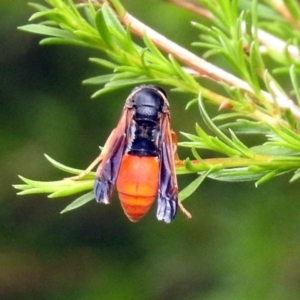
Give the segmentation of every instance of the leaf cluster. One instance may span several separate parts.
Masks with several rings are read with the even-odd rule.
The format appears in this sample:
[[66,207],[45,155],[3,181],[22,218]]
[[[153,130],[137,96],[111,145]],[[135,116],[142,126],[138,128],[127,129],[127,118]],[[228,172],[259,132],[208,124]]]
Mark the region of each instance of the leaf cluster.
[[29,20],[33,21],[46,18],[46,21],[42,21],[38,24],[32,24],[19,27],[19,29],[29,32],[49,36],[41,40],[41,45],[50,44],[66,44],[93,48],[106,54],[108,59],[98,58],[90,58],[90,61],[100,66],[112,70],[112,73],[87,79],[83,82],[87,84],[100,85],[101,89],[97,90],[92,97],[100,96],[104,93],[129,86],[152,82],[157,82],[168,85],[174,86],[185,91],[198,91],[199,86],[192,76],[186,73],[172,56],[165,57],[154,44],[146,35],[142,36],[145,47],[138,46],[132,39],[130,31],[130,27],[124,28],[110,6],[105,2],[97,12],[91,2],[84,4],[75,5],[73,1],[51,0],[46,0],[53,7],[51,8],[35,4],[30,5],[39,11],[33,15]]
[[[195,133],[182,133],[187,140],[178,145],[190,148],[194,158],[177,162],[177,174],[195,173],[199,176],[179,194],[182,201],[193,193],[206,177],[226,181],[255,181],[256,185],[266,182],[275,176],[288,172],[295,172],[290,181],[298,179],[300,175],[300,148],[299,127],[300,111],[299,107],[300,95],[297,76],[299,72],[300,8],[296,0],[287,1],[285,5],[285,15],[272,1],[220,0],[198,0],[198,4],[207,22],[191,22],[200,32],[199,39],[192,44],[204,51],[203,58],[198,57],[168,40],[163,48],[156,40],[157,33],[150,29],[146,31],[122,21],[130,16],[119,0],[103,1],[82,1],[76,4],[73,0],[45,0],[48,6],[37,4],[30,4],[36,11],[29,20],[35,23],[19,27],[21,30],[46,36],[40,44],[65,44],[92,48],[105,54],[105,58],[94,57],[89,60],[101,67],[109,69],[111,73],[86,79],[84,83],[99,86],[93,97],[125,87],[146,83],[155,83],[169,86],[175,91],[192,94],[193,99],[187,104],[187,108],[198,104],[200,113],[198,125],[196,124]],[[21,177],[25,184],[14,186],[21,190],[20,194],[37,193],[49,193],[51,198],[91,190],[94,173],[90,173],[80,181],[64,180],[50,183],[34,181]],[[250,148],[238,137],[239,133],[264,136],[265,142]],[[204,101],[217,105],[220,109],[216,117],[211,118],[205,110]],[[73,209],[91,200],[93,195],[89,192],[76,200],[67,210]],[[78,174],[78,170],[67,167],[47,158],[55,166],[67,172]],[[216,154],[214,159],[203,159],[198,152],[204,149]],[[223,68],[216,67],[212,63],[223,59]],[[133,40],[132,33],[141,37],[139,44]],[[211,81],[212,88],[206,88],[206,81]],[[201,125],[203,120],[207,128]],[[282,81],[282,74],[286,75]]]

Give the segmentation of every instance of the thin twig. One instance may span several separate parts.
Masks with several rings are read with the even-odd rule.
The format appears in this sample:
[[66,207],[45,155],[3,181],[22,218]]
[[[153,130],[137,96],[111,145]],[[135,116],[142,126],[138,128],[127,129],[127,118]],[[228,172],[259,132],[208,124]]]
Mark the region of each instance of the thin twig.
[[[262,53],[266,52],[268,48],[269,49],[275,52],[283,55],[287,51],[292,59],[296,61],[299,61],[300,55],[300,50],[296,46],[287,44],[286,42],[265,31],[261,29],[257,28],[256,33],[259,43],[267,48],[260,48]],[[242,21],[242,30],[245,34],[246,30],[246,23]]]
[[259,42],[267,48],[272,50],[275,52],[283,54],[287,51],[292,59],[296,61],[299,61],[300,57],[300,53],[299,48],[293,45],[288,45],[287,43],[271,34],[267,32],[260,29],[257,30],[257,35]]
[[[256,34],[260,44],[265,46],[266,48],[260,47],[261,52],[266,52],[268,48],[273,51],[278,53],[283,54],[287,51],[292,59],[298,61],[300,57],[300,51],[296,46],[292,45],[288,45],[287,43],[271,34],[263,30],[258,28]],[[180,0],[165,0],[174,4],[193,12],[201,16],[211,20],[215,17],[207,10],[198,4],[192,1]],[[276,97],[279,107],[284,108],[288,108],[292,111],[295,116],[299,117],[299,108],[295,105],[293,101],[283,94],[278,92],[278,89],[273,89],[273,92]],[[290,13],[287,9],[284,3],[280,0],[276,0],[269,3],[287,19],[294,24],[295,22],[292,17]],[[246,27],[245,21],[242,24],[242,29],[245,33]]]
[[[257,36],[260,43],[268,48],[273,50],[275,52],[283,53],[287,51],[293,59],[298,61],[300,57],[300,51],[296,46],[292,45],[287,45],[287,43],[271,34],[263,30],[258,28],[257,31]],[[211,12],[201,6],[197,4],[192,1],[182,0],[164,0],[174,4],[186,9],[199,15],[207,19],[211,20],[215,19]],[[270,2],[271,5],[287,19],[292,22],[293,18],[287,9],[284,3],[280,0],[275,0]],[[242,28],[245,33],[246,27],[245,22],[242,23],[243,28]]]
[[[199,73],[201,77],[205,77],[219,83],[226,83],[231,86],[238,88],[253,95],[254,95],[254,91],[248,83],[216,66],[208,62],[182,47],[150,28],[128,13],[119,19],[125,26],[129,26],[133,33],[141,37],[145,34],[150,38],[155,45],[166,53],[172,55],[189,67]],[[291,99],[278,97],[275,100],[281,109],[290,109],[291,113],[297,118],[300,118],[300,110]],[[271,94],[267,93],[266,91],[262,91],[263,96],[271,103],[275,103]]]

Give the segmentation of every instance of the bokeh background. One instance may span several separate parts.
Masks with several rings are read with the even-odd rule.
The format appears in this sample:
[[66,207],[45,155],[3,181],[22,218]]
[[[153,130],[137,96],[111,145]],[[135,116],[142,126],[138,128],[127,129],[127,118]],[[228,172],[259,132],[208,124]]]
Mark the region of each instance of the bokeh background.
[[[91,202],[81,208],[62,215],[58,213],[72,201],[74,197],[52,200],[43,195],[17,196],[12,184],[20,183],[17,174],[40,180],[52,180],[62,178],[64,174],[51,167],[44,157],[44,152],[66,165],[84,169],[98,154],[98,146],[103,144],[118,120],[122,106],[129,90],[108,94],[92,101],[89,96],[94,92],[94,87],[81,85],[81,80],[106,72],[88,63],[87,58],[100,54],[84,49],[64,46],[38,47],[39,37],[18,31],[16,26],[25,25],[32,12],[24,0],[0,1],[0,191],[0,299],[17,300],[35,300],[158,299],[163,300],[190,299],[220,300],[273,299],[300,299],[300,212],[299,183],[288,184],[288,175],[277,178],[258,188],[252,183],[224,183],[206,180],[194,196],[185,201],[185,205],[193,214],[191,221],[179,212],[175,221],[167,225],[155,219],[155,207],[137,224],[130,223],[123,213],[116,195],[112,199],[112,205],[106,206]],[[192,20],[198,20],[196,16],[159,1],[128,0],[123,2],[132,13],[146,23],[187,48],[198,33],[188,24]],[[188,96],[173,94],[167,90],[172,107],[172,123],[175,131],[193,132],[195,122],[201,122],[196,108],[183,113]],[[182,188],[192,180],[194,176],[180,176],[179,183]],[[248,144],[258,142],[258,137],[244,137]],[[191,154],[184,149],[179,149],[180,156],[185,157]],[[201,153],[205,158],[211,154]]]

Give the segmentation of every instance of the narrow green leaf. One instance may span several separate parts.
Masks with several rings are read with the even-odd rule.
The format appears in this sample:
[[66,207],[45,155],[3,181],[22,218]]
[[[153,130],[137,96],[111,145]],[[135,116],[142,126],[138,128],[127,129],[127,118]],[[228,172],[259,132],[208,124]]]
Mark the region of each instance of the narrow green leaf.
[[204,180],[210,172],[210,169],[199,176],[193,181],[183,189],[179,192],[178,197],[179,201],[181,202],[192,195]]
[[[46,154],[44,154],[44,155],[49,162],[55,167],[65,172],[72,174],[78,175],[84,172],[84,170],[77,169],[66,166],[56,161]],[[95,172],[90,172],[92,173],[87,174],[83,177],[81,178],[84,179],[91,178],[95,178]]]
[[295,172],[295,173],[291,179],[290,180],[291,183],[299,179],[300,177],[300,169],[297,169]]
[[228,156],[241,156],[242,153],[236,148],[239,148],[235,146],[234,148],[229,145],[226,144],[217,137],[209,137],[209,142],[211,146],[211,149],[218,152],[226,154]]
[[[220,129],[232,129],[235,133],[250,134],[254,134],[265,135],[270,133],[270,130],[268,126],[259,122],[255,122],[243,119],[237,119],[235,122],[229,123],[224,124],[219,126]],[[214,118],[215,121],[218,118]]]
[[116,81],[122,80],[125,79],[137,78],[141,75],[134,72],[121,72],[123,73],[120,73],[113,75],[112,79],[111,77],[111,82]]
[[257,187],[262,184],[270,180],[276,176],[279,171],[280,170],[273,170],[269,172],[263,176],[257,181],[255,182],[255,186]]
[[114,75],[115,74],[109,74],[107,75],[102,75],[90,78],[87,79],[83,81],[83,84],[91,84],[96,85],[105,84],[111,81],[111,80]]
[[[264,82],[268,91],[272,97],[272,104],[263,97],[260,97],[260,101],[268,111],[272,112],[272,114],[276,114],[279,115],[281,114],[281,110],[278,105],[276,98],[277,96],[275,92],[274,91],[274,87],[282,92],[282,95],[286,94],[282,91],[282,90],[278,84],[269,73],[267,69],[266,69],[263,76]],[[287,95],[286,98],[287,99],[288,99]]]
[[216,50],[220,50],[220,49],[219,45],[214,45],[210,43],[202,42],[194,42],[193,41],[192,46],[203,48],[211,49],[211,50],[215,49]]
[[291,165],[295,165],[293,166],[298,167],[300,163],[300,157],[296,157],[290,156],[292,157],[281,156],[283,157],[279,156],[278,157],[274,157],[268,161],[272,163],[274,162],[278,163],[282,163],[282,165],[286,167],[287,165],[288,163],[290,168]]
[[235,54],[235,50],[231,39],[227,36],[226,35],[223,31],[218,28],[213,26],[212,28],[216,33],[218,37],[219,41],[219,42],[224,50],[230,54],[233,55]]
[[250,63],[249,65],[251,73],[251,85],[256,95],[260,95],[261,93],[261,88],[259,83],[258,76],[263,76],[265,68],[258,46],[257,41],[253,41],[250,46],[249,53],[250,59]]
[[140,72],[140,69],[138,67],[132,66],[117,66],[114,71],[116,73],[129,72],[136,73]]
[[218,145],[221,140],[223,141],[223,145],[224,151],[226,148],[226,152],[231,153],[233,153],[230,155],[236,155],[240,154],[238,150],[236,149],[235,144],[232,140],[231,140],[220,130],[217,127],[211,120],[205,110],[204,107],[201,97],[201,95],[199,95],[198,102],[201,114],[205,122],[213,132],[217,135],[220,140],[220,141],[217,141],[215,138],[214,141]]
[[[167,75],[175,76],[174,70],[171,66],[171,65],[151,63],[151,65],[147,64],[143,64],[146,66],[147,70],[156,71],[161,72],[164,76],[165,77],[170,77]],[[147,57],[146,53],[144,57]]]
[[81,181],[74,181],[74,183],[73,185],[56,191],[49,195],[47,196],[50,198],[55,198],[68,196],[74,194],[80,193],[87,190],[93,190],[94,180],[83,180]]
[[94,7],[92,3],[90,1],[85,5],[83,7],[83,12],[84,10],[83,16],[84,14],[87,21],[92,27],[96,27],[95,22],[95,17],[97,12],[96,7]]
[[281,128],[280,129],[274,128],[271,129],[280,137],[286,141],[286,142],[291,144],[298,148],[300,152],[300,136],[292,130],[283,125],[279,127]]
[[[282,22],[283,18],[283,17],[279,15],[275,10],[270,7],[269,7],[262,3],[258,3],[257,6],[256,13],[258,17],[272,21],[281,20]],[[244,0],[240,0],[238,4],[240,9],[250,10],[253,6],[252,3],[253,1]],[[273,24],[273,22],[269,22],[272,24]]]
[[210,169],[211,167],[207,164],[200,162],[197,164],[192,163],[188,157],[184,162],[185,168],[189,171],[193,173],[196,173],[206,171]]
[[289,124],[292,127],[290,128],[295,128],[296,124],[297,124],[297,120],[293,114],[290,109],[285,109],[284,111],[284,115],[286,120]]
[[297,100],[299,106],[300,104],[300,92],[299,88],[298,79],[296,76],[295,67],[294,63],[290,68],[289,71],[291,80],[293,87],[293,89],[295,93]]
[[[188,133],[182,132],[179,133],[181,134],[190,140],[194,142],[202,142],[202,138],[196,135]],[[200,126],[199,125],[200,130],[202,130]],[[179,144],[182,142],[178,143]],[[195,125],[197,126],[197,124]],[[197,127],[196,128],[197,131]]]
[[133,64],[133,62],[128,60],[128,58],[124,52],[118,53],[116,53],[112,51],[107,51],[106,54],[108,55],[109,59],[113,61],[119,65],[129,65]]
[[57,28],[47,26],[38,24],[28,24],[30,25],[26,25],[18,27],[18,29],[29,32],[37,34],[46,35],[63,38],[66,39],[76,39],[76,36],[64,30]]
[[195,82],[194,78],[190,75],[185,72],[182,67],[176,60],[172,55],[168,55],[169,59],[171,62],[174,69],[180,78],[181,78],[187,83],[193,85]]
[[103,95],[104,94],[112,92],[117,90],[123,87],[121,86],[115,86],[113,87],[105,87],[101,89],[100,89],[94,93],[91,97],[91,98],[95,98]]
[[[47,181],[38,181],[29,179],[19,175],[19,178],[27,184],[28,186],[38,188],[45,188],[43,187],[52,188],[54,187],[59,188],[71,185],[69,180]],[[74,182],[73,180],[72,182]]]
[[114,29],[112,32],[116,34],[115,35],[118,40],[121,44],[121,46],[125,52],[126,50],[127,54],[129,54],[136,57],[139,57],[140,46],[136,45],[132,40],[130,29],[129,25],[126,29],[126,35],[122,35]]
[[52,187],[40,187],[36,188],[33,188],[27,189],[17,193],[17,195],[22,195],[39,194],[48,194],[53,192],[54,190],[54,188]]
[[181,142],[177,144],[179,145],[177,146],[182,147],[192,148],[193,147],[199,149],[205,149],[204,145],[202,148],[201,145],[203,144],[192,142]]
[[191,100],[186,104],[185,109],[186,110],[187,110],[192,106],[195,104],[197,104],[198,100],[197,98]]
[[198,148],[199,146],[204,149],[210,149],[218,152],[223,153],[229,156],[237,156],[241,153],[240,152],[227,145],[223,142],[217,137],[214,137],[207,135],[205,131],[197,124],[196,125],[196,131],[198,134],[202,139],[198,145],[196,144],[194,146]]
[[28,3],[29,6],[34,8],[35,10],[40,11],[46,11],[50,10],[50,8],[40,4],[36,3],[30,3],[32,2]]
[[49,15],[54,15],[56,14],[52,11],[48,9],[40,11],[39,11],[33,14],[29,19],[29,21],[33,21],[39,18],[46,17],[44,18],[49,17],[51,16]]
[[277,146],[267,145],[269,144],[263,144],[265,145],[260,145],[252,147],[251,148],[252,151],[256,154],[274,156],[286,156],[299,155],[299,152],[297,152],[293,150]]
[[210,58],[211,58],[216,55],[222,55],[222,53],[225,57],[226,56],[226,52],[223,49],[219,48],[214,48],[209,50],[204,53],[203,53],[202,57],[207,60]]
[[138,77],[131,79],[126,79],[109,82],[110,83],[106,84],[106,87],[110,88],[111,87],[123,87],[135,85],[152,82],[154,82],[157,80],[153,79],[149,79],[149,78],[145,76],[140,76],[142,77]]
[[181,175],[190,174],[197,173],[193,171],[187,169],[186,166],[182,165],[184,166],[176,166],[176,175]]
[[152,41],[152,39],[151,41],[145,33],[143,36],[143,40],[148,49],[150,50],[152,54],[156,56],[162,64],[164,64],[168,65],[169,63],[169,62],[166,58],[166,57],[162,55],[162,54],[155,45]]
[[74,30],[71,32],[83,42],[87,43],[89,46],[94,48],[98,50],[100,49],[102,50],[106,50],[105,44],[103,40],[101,39],[99,35],[96,31],[90,32],[86,30]]
[[210,30],[207,26],[202,24],[195,21],[192,21],[191,24],[192,26],[198,29],[203,32],[210,32]]
[[62,214],[75,209],[84,205],[94,199],[94,194],[93,192],[89,192],[79,197],[70,204],[63,210],[61,211],[61,215]]
[[217,171],[209,175],[208,177],[213,179],[216,180],[228,182],[238,182],[251,181],[255,181],[262,177],[262,173],[254,173],[250,171],[247,167],[242,167],[240,168],[223,169],[219,171]]
[[118,65],[107,60],[98,58],[89,58],[89,60],[90,62],[95,63],[101,66],[103,66],[110,69],[114,69],[113,70],[118,67]]
[[106,2],[102,6],[101,10],[105,21],[109,27],[111,27],[118,31],[121,35],[126,35],[126,31],[118,19],[113,11]]
[[67,39],[56,37],[48,37],[50,38],[45,38],[41,40],[39,44],[42,45],[54,45],[58,44],[63,45],[71,45],[83,47],[88,47],[88,48],[92,47],[88,44],[79,40],[75,39]]
[[246,157],[250,157],[250,158],[254,156],[254,154],[245,144],[240,141],[231,129],[229,129],[229,133],[230,131],[232,141],[235,143],[237,149]]
[[103,15],[103,9],[102,9],[97,12],[95,20],[95,24],[98,31],[105,44],[106,44],[108,48],[112,50],[116,49],[117,46],[109,30],[105,19]]
[[270,142],[266,142],[265,145],[274,146],[276,146],[289,149],[296,151],[297,151],[298,155],[299,153],[299,147],[293,145],[284,141],[276,141],[272,142],[272,141]]
[[[197,122],[195,127],[196,131],[196,132],[200,138],[200,140],[198,137],[198,141],[200,141],[209,142],[210,140],[210,136],[208,136],[208,135]],[[191,136],[193,135],[191,135],[184,135],[188,137]],[[194,141],[196,141],[195,139]]]
[[201,161],[202,163],[203,160],[202,159],[196,150],[194,146],[193,148],[192,146],[191,151],[196,160],[200,162]]
[[29,185],[25,184],[16,184],[12,185],[13,187],[14,188],[20,190],[26,190],[31,188]]

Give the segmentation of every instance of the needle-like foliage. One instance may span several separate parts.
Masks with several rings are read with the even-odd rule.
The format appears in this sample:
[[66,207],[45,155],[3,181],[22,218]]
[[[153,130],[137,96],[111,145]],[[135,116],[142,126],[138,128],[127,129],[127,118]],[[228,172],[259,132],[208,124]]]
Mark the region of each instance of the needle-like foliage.
[[[278,175],[288,172],[292,173],[291,182],[300,178],[300,139],[299,134],[300,104],[300,94],[298,81],[300,49],[300,7],[297,0],[283,1],[266,1],[229,0],[167,1],[170,5],[176,4],[189,9],[205,18],[205,22],[192,22],[192,26],[199,30],[199,36],[191,43],[205,52],[202,57],[198,56],[159,34],[136,19],[124,8],[119,0],[104,1],[88,0],[83,1],[61,0],[45,0],[45,5],[29,3],[36,12],[30,18],[31,23],[20,27],[21,30],[42,35],[41,44],[68,44],[80,47],[89,47],[105,54],[107,58],[92,57],[89,61],[109,70],[107,74],[83,80],[85,84],[91,84],[96,86],[93,97],[129,86],[134,86],[145,83],[162,84],[168,86],[175,92],[183,92],[191,95],[192,100],[187,104],[187,108],[198,105],[199,111],[199,120],[204,120],[206,126],[195,125],[195,133],[182,133],[184,140],[178,145],[190,148],[193,158],[177,162],[177,174],[195,173],[199,176],[179,194],[182,201],[193,193],[206,177],[224,181],[254,181],[256,185],[261,184]],[[15,185],[21,195],[33,193],[46,193],[52,198],[85,192],[62,212],[76,208],[93,199],[92,189],[95,173],[91,172],[78,180],[65,180],[49,182],[34,181],[21,177],[25,184]],[[239,137],[240,133],[264,136],[264,142],[253,147],[248,146]],[[68,173],[78,175],[83,171],[67,167],[46,156],[54,166]],[[214,119],[206,112],[205,105],[208,101],[220,108]],[[207,159],[200,157],[201,149],[213,151],[214,158]],[[216,58],[215,62],[223,60],[223,69],[209,62]],[[141,46],[132,40],[133,34],[141,38]],[[286,90],[286,82],[288,80],[293,90]],[[282,73],[286,75],[286,80],[282,82]],[[206,81],[212,81],[208,89]]]

